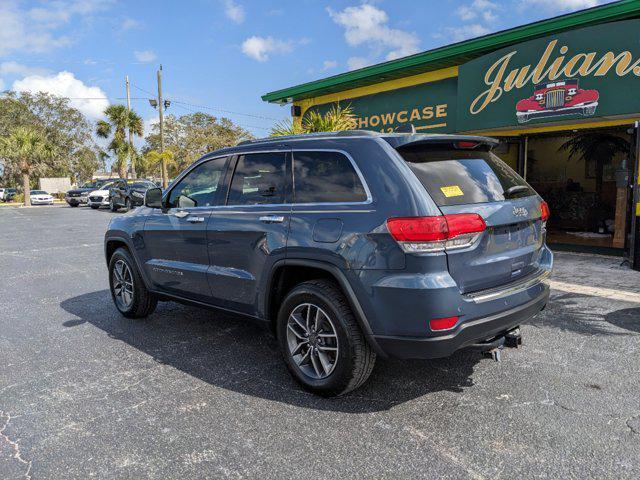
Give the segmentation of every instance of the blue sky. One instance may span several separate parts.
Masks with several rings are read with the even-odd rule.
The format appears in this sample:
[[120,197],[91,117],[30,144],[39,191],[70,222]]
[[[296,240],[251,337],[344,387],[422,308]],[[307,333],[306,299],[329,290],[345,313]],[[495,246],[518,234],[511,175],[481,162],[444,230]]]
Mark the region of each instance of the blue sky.
[[78,0],[38,1],[0,0],[0,89],[44,90],[74,98],[72,102],[94,121],[107,104],[123,102],[125,75],[129,75],[132,85],[133,106],[148,124],[158,116],[145,99],[156,93],[155,73],[162,62],[165,97],[173,101],[168,113],[179,115],[199,110],[230,118],[258,136],[266,135],[274,121],[288,117],[290,109],[263,103],[259,97],[267,92],[477,36],[607,2],[595,0],[460,0],[312,1],[196,0],[170,1]]

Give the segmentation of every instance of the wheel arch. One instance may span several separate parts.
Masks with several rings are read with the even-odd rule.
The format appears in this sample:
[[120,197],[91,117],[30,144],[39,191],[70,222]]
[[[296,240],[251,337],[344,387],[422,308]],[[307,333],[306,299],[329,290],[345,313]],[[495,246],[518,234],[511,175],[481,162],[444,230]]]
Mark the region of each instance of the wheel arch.
[[274,263],[267,286],[265,298],[264,311],[267,321],[275,332],[275,322],[280,302],[289,291],[296,285],[304,281],[321,278],[335,281],[345,296],[365,337],[376,353],[384,357],[387,356],[377,344],[363,309],[352,287],[343,272],[337,266],[321,261],[305,259],[291,259],[287,258]]
[[112,256],[118,248],[122,248],[126,249],[133,259],[146,288],[150,290],[150,283],[145,271],[140,262],[131,243],[125,238],[117,236],[118,237],[110,237],[105,239],[105,258],[108,266]]

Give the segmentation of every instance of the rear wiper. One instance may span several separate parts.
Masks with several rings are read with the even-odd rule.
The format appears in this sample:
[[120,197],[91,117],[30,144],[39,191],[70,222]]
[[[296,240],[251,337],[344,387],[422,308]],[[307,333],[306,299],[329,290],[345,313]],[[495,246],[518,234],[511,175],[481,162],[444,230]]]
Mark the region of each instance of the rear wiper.
[[504,196],[505,198],[509,198],[515,194],[527,191],[529,191],[529,187],[524,185],[516,185],[509,188],[504,192]]

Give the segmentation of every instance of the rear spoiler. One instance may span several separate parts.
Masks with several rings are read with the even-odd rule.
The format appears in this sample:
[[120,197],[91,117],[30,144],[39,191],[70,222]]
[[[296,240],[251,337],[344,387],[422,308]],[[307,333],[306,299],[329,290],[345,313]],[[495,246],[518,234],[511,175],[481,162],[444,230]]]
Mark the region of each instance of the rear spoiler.
[[482,149],[490,150],[499,144],[499,140],[494,138],[481,136],[437,134],[389,134],[381,137],[396,150],[400,150],[410,146],[429,145],[443,145],[450,144],[452,148],[469,149]]

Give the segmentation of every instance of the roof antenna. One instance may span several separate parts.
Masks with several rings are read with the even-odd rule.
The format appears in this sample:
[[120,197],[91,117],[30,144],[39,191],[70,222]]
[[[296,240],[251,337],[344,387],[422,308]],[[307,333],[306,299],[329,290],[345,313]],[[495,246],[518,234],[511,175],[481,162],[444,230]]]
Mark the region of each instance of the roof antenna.
[[414,125],[410,123],[408,124],[398,126],[395,130],[396,133],[407,133],[414,134],[416,133],[416,129]]

